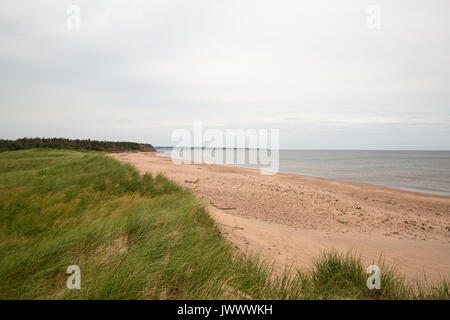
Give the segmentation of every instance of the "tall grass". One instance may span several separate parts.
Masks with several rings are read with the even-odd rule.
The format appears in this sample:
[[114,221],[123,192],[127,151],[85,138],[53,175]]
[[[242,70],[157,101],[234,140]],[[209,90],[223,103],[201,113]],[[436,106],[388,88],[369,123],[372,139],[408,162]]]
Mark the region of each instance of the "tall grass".
[[[293,272],[289,270],[277,276],[270,265],[256,257],[242,254],[229,245],[202,205],[191,192],[181,188],[162,176],[141,175],[131,166],[122,164],[102,154],[60,150],[35,149],[0,153],[0,299],[273,299],[405,299],[426,298],[449,299],[448,285],[444,282],[435,287],[419,286],[419,290],[409,286],[394,272],[383,273],[382,289],[373,291],[366,288],[366,276],[360,257],[329,252],[320,257],[310,270]],[[81,290],[68,290],[66,286],[68,265],[78,265],[81,270]]]

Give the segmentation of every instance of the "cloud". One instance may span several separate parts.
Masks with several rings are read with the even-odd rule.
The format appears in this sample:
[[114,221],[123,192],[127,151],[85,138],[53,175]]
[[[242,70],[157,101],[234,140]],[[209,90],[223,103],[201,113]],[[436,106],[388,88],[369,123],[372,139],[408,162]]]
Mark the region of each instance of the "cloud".
[[[164,0],[156,1],[38,1],[3,1],[0,13],[0,107],[2,111],[0,122],[0,136],[6,138],[42,135],[143,140],[157,144],[170,144],[170,131],[198,120],[212,126],[277,126],[284,137],[280,144],[299,148],[316,144],[328,149],[337,145],[350,148],[354,146],[353,133],[369,140],[375,129],[377,138],[372,145],[401,145],[406,139],[398,140],[399,135],[410,136],[414,147],[450,148],[448,124],[450,113],[450,45],[446,39],[450,38],[450,23],[446,14],[450,8],[448,1],[378,1],[382,16],[381,30],[375,31],[366,29],[367,7],[372,1],[347,0],[338,2],[331,0],[304,2],[286,0],[277,2],[263,0],[257,1]],[[66,27],[66,7],[75,3],[81,7],[81,30],[69,31]],[[306,134],[311,138],[309,143],[295,138]]]

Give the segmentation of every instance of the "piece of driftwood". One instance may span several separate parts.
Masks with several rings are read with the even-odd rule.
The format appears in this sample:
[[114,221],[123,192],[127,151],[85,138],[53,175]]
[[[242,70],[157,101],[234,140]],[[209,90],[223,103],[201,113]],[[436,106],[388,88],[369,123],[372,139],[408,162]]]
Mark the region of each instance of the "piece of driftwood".
[[185,180],[185,183],[193,183],[194,184],[198,182],[200,180],[198,179],[194,180],[196,181]]
[[238,225],[234,226],[233,226],[225,224],[219,223],[221,225],[226,226],[231,228],[236,229],[244,230],[244,228],[240,227],[236,226]]
[[237,208],[234,207],[222,207],[218,206],[212,202],[210,202],[211,205],[216,208],[222,210],[233,210]]

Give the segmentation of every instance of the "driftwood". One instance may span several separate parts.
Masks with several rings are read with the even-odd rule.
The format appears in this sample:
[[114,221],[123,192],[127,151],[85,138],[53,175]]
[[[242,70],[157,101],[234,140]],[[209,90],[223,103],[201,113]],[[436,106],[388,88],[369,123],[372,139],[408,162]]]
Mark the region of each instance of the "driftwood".
[[226,226],[231,228],[236,229],[244,230],[244,228],[240,227],[236,226],[238,225],[234,226],[233,226],[225,224],[219,223],[221,225]]
[[200,180],[198,179],[194,180],[196,181],[185,180],[185,183],[193,183],[194,184],[198,182]]
[[222,210],[233,210],[237,208],[234,207],[222,207],[218,206],[212,202],[210,202],[211,205],[216,208]]

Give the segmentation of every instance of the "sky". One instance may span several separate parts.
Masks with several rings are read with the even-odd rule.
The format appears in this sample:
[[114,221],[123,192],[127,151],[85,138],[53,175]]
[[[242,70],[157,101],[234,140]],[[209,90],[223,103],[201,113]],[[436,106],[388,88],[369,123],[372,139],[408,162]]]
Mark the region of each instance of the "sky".
[[[446,0],[326,0],[303,1],[229,0],[88,1],[0,0],[0,139],[14,139],[24,137],[56,137],[145,142],[157,145],[173,145],[171,135],[174,130],[182,128],[192,129],[193,121],[201,121],[206,128],[279,129],[281,149],[401,149],[450,150],[450,1]],[[66,12],[71,4],[80,8],[79,28],[73,28],[73,12]]]

